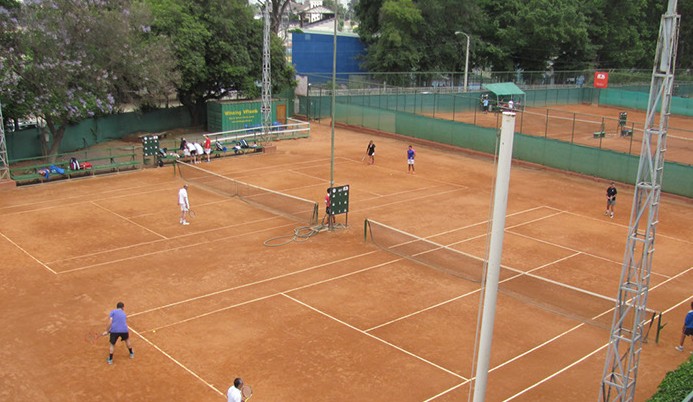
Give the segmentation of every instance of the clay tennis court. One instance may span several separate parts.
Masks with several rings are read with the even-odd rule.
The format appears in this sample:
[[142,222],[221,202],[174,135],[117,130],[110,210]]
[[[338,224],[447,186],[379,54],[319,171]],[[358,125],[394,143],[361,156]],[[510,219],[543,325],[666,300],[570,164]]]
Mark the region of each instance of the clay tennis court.
[[[639,156],[641,149],[646,117],[646,111],[611,106],[583,104],[570,104],[566,105],[553,105],[546,107],[527,107],[524,113],[518,113],[516,120],[516,132],[549,138],[581,145],[615,151]],[[688,165],[693,161],[693,117],[678,115],[670,115],[667,136],[666,160]],[[463,113],[436,113],[435,117],[463,122],[485,127],[500,127],[500,114],[476,111]],[[634,130],[632,136],[622,136],[618,120],[620,112],[628,113],[625,128]],[[604,130],[605,137],[595,138],[594,133]],[[655,122],[660,122],[658,113]]]
[[[253,401],[340,401],[364,399],[382,401],[458,401],[467,399],[473,367],[480,284],[400,257],[363,240],[365,217],[473,256],[465,269],[480,270],[486,249],[494,168],[492,159],[417,144],[416,175],[406,174],[406,140],[366,135],[338,128],[335,133],[335,184],[351,185],[349,227],[278,247],[264,246],[266,240],[291,235],[304,224],[193,185],[188,191],[196,217],[188,227],[178,224],[177,190],[183,183],[170,167],[29,186],[0,192],[0,333],[4,344],[0,352],[0,399],[45,401],[94,400],[162,401],[166,400],[221,401],[234,378],[241,375],[254,389]],[[505,292],[499,293],[487,401],[580,401],[597,399],[613,303],[606,301],[616,295],[626,239],[633,188],[621,183],[615,219],[603,216],[606,182],[517,164],[512,171],[503,258]],[[652,332],[641,355],[637,392],[639,401],[651,395],[665,374],[689,356],[674,350],[692,296],[693,270],[693,205],[689,200],[663,194],[648,308],[662,312],[666,326],[657,345]],[[253,184],[319,202],[322,217],[322,200],[330,179],[330,127],[314,124],[309,139],[279,142],[277,152],[219,159],[200,167]],[[131,361],[123,344],[117,344],[113,365],[106,365],[108,346],[105,337],[92,344],[84,341],[86,333],[105,330],[108,313],[118,301],[124,301],[136,357]],[[376,165],[368,166],[362,160],[369,138],[376,142]],[[570,314],[551,307],[558,301]]]

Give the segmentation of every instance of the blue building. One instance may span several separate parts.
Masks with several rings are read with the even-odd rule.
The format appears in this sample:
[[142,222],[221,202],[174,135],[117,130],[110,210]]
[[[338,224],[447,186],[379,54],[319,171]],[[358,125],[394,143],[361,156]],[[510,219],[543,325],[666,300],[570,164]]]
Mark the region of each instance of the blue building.
[[[312,83],[331,80],[333,61],[333,33],[321,31],[292,32],[291,60],[298,75],[309,75]],[[357,34],[337,33],[337,40],[336,71],[338,81],[348,79],[349,73],[358,73],[365,71],[359,66],[365,53],[365,48]]]

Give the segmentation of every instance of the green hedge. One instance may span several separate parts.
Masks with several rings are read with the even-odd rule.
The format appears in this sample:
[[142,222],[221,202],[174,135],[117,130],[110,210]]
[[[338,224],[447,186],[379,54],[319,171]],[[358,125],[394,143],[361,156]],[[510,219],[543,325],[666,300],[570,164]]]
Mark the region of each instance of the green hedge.
[[693,355],[690,358],[675,370],[667,373],[664,379],[660,384],[658,390],[648,401],[651,402],[679,402],[684,401],[689,394],[693,393]]

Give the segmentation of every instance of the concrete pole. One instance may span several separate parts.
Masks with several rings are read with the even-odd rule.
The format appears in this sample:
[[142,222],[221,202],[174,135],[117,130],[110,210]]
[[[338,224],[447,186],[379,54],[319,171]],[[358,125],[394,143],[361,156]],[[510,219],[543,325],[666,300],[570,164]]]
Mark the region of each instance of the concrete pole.
[[515,112],[503,112],[496,179],[494,194],[491,237],[486,278],[480,339],[473,398],[473,402],[483,402],[485,397],[491,351],[500,269],[510,175],[515,123]]
[[456,31],[455,34],[461,34],[465,35],[466,39],[466,45],[465,64],[465,68],[464,81],[463,92],[468,92],[468,68],[469,56],[470,40],[470,36],[464,32],[460,31]]

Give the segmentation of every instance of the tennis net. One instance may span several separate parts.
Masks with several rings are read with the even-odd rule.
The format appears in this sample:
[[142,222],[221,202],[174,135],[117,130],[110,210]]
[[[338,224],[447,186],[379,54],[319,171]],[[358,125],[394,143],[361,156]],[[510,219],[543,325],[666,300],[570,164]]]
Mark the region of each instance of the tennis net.
[[[562,316],[603,328],[610,328],[611,313],[616,300],[602,295],[512,268],[502,267],[500,275],[499,292],[522,302]],[[482,283],[484,272],[484,259],[463,252],[434,242],[366,218],[364,226],[365,241],[370,241],[377,246],[400,257],[417,262],[430,268],[476,283]]]
[[230,178],[215,173],[184,162],[177,161],[176,166],[181,177],[190,184],[225,196],[236,197],[252,205],[279,215],[312,225],[316,224],[318,219],[318,203],[294,196],[267,189]]
[[399,256],[422,264],[442,272],[474,282],[480,283],[483,278],[483,259],[464,253],[460,251],[402,231],[366,218],[365,225],[365,238],[381,248]]

